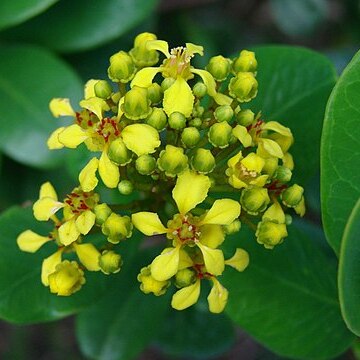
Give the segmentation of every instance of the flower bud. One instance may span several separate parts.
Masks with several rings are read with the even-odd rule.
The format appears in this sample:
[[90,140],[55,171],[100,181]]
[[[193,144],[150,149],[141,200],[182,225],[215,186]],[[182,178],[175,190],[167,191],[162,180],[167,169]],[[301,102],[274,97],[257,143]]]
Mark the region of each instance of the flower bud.
[[258,89],[258,83],[253,73],[249,72],[239,72],[235,77],[231,79],[229,86],[229,94],[240,102],[248,102],[252,99],[256,97]]
[[147,89],[148,97],[150,100],[152,104],[156,104],[160,102],[162,100],[163,94],[162,90],[160,85],[156,83],[152,83]]
[[241,227],[241,224],[240,220],[236,219],[231,224],[223,226],[225,233],[229,235],[236,233],[236,232],[240,231]]
[[138,172],[142,175],[149,175],[155,171],[156,167],[156,159],[148,154],[144,154],[137,158],[136,163],[135,161],[135,166]]
[[107,236],[107,240],[112,243],[115,244],[119,243],[120,241],[130,237],[132,234],[132,230],[133,226],[129,216],[121,216],[117,214],[112,213],[106,220],[102,225],[101,229],[103,234]]
[[153,293],[155,296],[159,296],[165,294],[166,290],[170,285],[170,281],[169,280],[161,281],[155,280],[151,275],[150,266],[149,266],[142,268],[139,275],[137,276],[137,280],[141,283],[140,288],[145,294]]
[[94,88],[95,93],[96,97],[102,98],[103,99],[107,99],[111,96],[112,92],[112,88],[109,83],[105,80],[100,80],[95,83]]
[[223,148],[227,147],[229,144],[231,138],[232,132],[232,127],[226,122],[222,122],[220,123],[216,123],[211,126],[208,133],[208,138],[211,144],[216,147]]
[[292,176],[292,171],[288,168],[284,166],[278,166],[273,176],[273,178],[283,183],[286,183],[290,181]]
[[244,50],[242,50],[239,55],[233,62],[232,66],[233,70],[235,73],[242,72],[256,72],[257,68],[257,61],[255,57],[255,53],[250,51]]
[[272,177],[278,167],[278,158],[274,157],[269,157],[264,159],[265,161],[264,168],[263,166],[262,172],[263,174],[267,174],[270,177]]
[[104,250],[99,258],[99,263],[100,269],[103,273],[108,275],[112,273],[118,273],[120,270],[123,262],[120,254],[117,254],[113,251]]
[[128,150],[123,141],[121,138],[117,138],[117,139],[111,142],[108,152],[108,155],[111,161],[113,161],[115,164],[123,166],[131,162],[132,158],[132,154],[130,150]]
[[148,66],[153,66],[158,62],[159,58],[158,52],[155,50],[148,50],[146,46],[147,42],[152,40],[156,40],[157,38],[155,34],[145,32],[136,36],[134,42],[134,46],[129,53],[137,67],[142,68]]
[[287,230],[285,224],[280,224],[270,221],[262,221],[258,223],[256,232],[256,236],[258,244],[263,244],[266,249],[272,249],[276,245],[280,244],[283,240],[288,235]]
[[251,187],[243,189],[240,199],[240,202],[244,210],[251,215],[256,215],[261,212],[265,210],[267,206],[270,202],[270,200],[267,189],[258,187]]
[[192,284],[196,281],[196,274],[194,270],[189,268],[185,268],[187,269],[183,269],[177,272],[175,276],[175,283],[176,287],[181,288],[188,286]]
[[192,91],[193,91],[193,93],[197,98],[201,98],[205,96],[207,93],[207,89],[206,85],[202,82],[199,82],[195,84]]
[[195,146],[199,142],[200,138],[200,133],[198,129],[194,127],[188,127],[184,129],[181,135],[181,139],[183,144],[188,148],[191,148]]
[[128,195],[132,193],[134,189],[133,183],[128,180],[123,180],[119,182],[118,187],[119,192],[123,195]]
[[201,173],[206,174],[211,172],[214,170],[216,163],[215,164],[215,159],[210,150],[201,148],[195,150],[195,152],[191,159],[191,165],[193,169]]
[[202,120],[200,118],[196,117],[197,118],[194,118],[189,121],[189,125],[197,128],[200,128],[202,124]]
[[178,112],[173,112],[169,117],[168,121],[171,128],[176,130],[180,130],[186,127],[186,119],[184,115],[182,113]]
[[281,194],[281,199],[284,205],[288,207],[295,207],[299,204],[303,197],[304,189],[300,186],[296,184],[295,184],[284,190]]
[[122,108],[127,118],[134,120],[144,119],[151,113],[152,109],[150,106],[152,102],[149,100],[147,90],[143,88],[135,86],[125,94],[124,101]]
[[215,110],[214,114],[215,118],[218,122],[220,122],[224,121],[229,122],[232,118],[234,114],[234,110],[228,105],[221,105],[223,106],[218,106]]
[[112,212],[112,211],[109,206],[105,203],[101,203],[103,204],[99,204],[94,207],[94,212],[96,217],[96,221],[95,219],[97,225],[102,225],[110,215]]
[[207,66],[206,65],[206,70],[213,76],[215,80],[220,81],[221,81],[225,80],[230,72],[231,68],[231,63],[230,59],[228,59],[220,55],[211,58]]
[[110,57],[110,65],[108,69],[108,75],[111,80],[115,82],[119,82],[126,83],[132,79],[135,74],[136,70],[135,65],[131,57],[124,51],[120,51]]
[[146,118],[145,122],[149,125],[156,129],[156,130],[161,131],[165,129],[167,122],[167,117],[165,113],[162,108],[158,108],[154,107],[153,110],[150,115]]
[[174,84],[175,80],[175,79],[171,77],[168,77],[164,79],[161,84],[161,87],[163,91],[164,92]]
[[185,170],[188,166],[188,159],[184,152],[184,148],[177,147],[170,145],[166,145],[165,150],[162,150],[157,161],[158,167],[159,165],[160,170],[165,171],[165,174],[170,177],[174,177],[178,174]]
[[238,112],[236,116],[236,119],[238,123],[239,124],[246,127],[252,124],[254,120],[255,116],[255,115],[250,109],[246,109]]
[[205,110],[203,106],[200,105],[200,103],[195,103],[192,112],[192,116],[195,117],[201,117],[204,113]]

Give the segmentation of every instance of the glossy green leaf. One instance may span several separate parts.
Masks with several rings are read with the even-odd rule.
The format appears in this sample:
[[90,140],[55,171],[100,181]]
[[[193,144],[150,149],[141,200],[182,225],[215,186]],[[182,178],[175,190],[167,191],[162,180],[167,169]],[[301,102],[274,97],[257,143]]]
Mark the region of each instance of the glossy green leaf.
[[[13,39],[36,42],[52,49],[65,52],[75,52],[95,47],[118,37],[137,25],[143,20],[149,16],[156,7],[158,0],[79,0],[75,1],[67,0],[62,0],[45,13],[22,25],[5,33],[3,36],[8,39]],[[47,30],[39,32],[39,28]]]
[[34,219],[30,208],[24,208],[14,207],[3,213],[0,218],[0,318],[14,323],[31,323],[58,319],[76,313],[90,305],[101,297],[108,285],[109,279],[100,273],[86,273],[87,282],[80,291],[69,297],[59,297],[50,293],[48,288],[42,285],[40,278],[42,260],[56,250],[51,244],[47,244],[39,251],[34,254],[21,252],[16,243],[16,239],[20,232],[29,229],[45,236],[50,230],[48,224],[38,222]]
[[294,134],[295,142],[289,152],[294,156],[295,166],[293,179],[303,185],[318,171],[320,160],[319,156],[321,131],[326,102],[336,79],[335,71],[329,60],[321,54],[303,48],[276,46],[266,46],[254,48],[258,62],[258,72],[257,79],[259,83],[259,91],[257,97],[248,106],[254,111],[261,111],[265,120],[275,120],[290,128]]
[[360,198],[353,209],[346,225],[341,245],[341,249],[339,263],[339,272],[338,281],[340,301],[342,311],[345,321],[350,329],[358,336],[360,336],[360,260],[360,243],[359,239],[360,229]]
[[358,52],[342,74],[329,99],[325,116],[321,150],[321,196],[324,228],[328,241],[337,253],[339,252],[341,240],[347,220],[357,200],[360,196],[360,96],[360,52]]
[[25,164],[37,167],[53,167],[61,161],[64,154],[60,151],[50,151],[47,147],[46,142],[51,132],[61,125],[60,119],[54,119],[48,108],[49,101],[54,97],[70,97],[74,107],[82,95],[82,88],[81,81],[71,68],[59,59],[49,52],[36,47],[25,46],[21,47],[0,48],[0,149],[10,157]]
[[233,241],[232,246],[244,247],[250,253],[250,265],[243,273],[239,273],[232,269],[227,269],[221,281],[229,290],[229,302],[226,310],[229,316],[243,329],[271,350],[281,355],[293,358],[316,359],[330,359],[346,350],[354,339],[346,327],[341,316],[337,295],[336,276],[336,261],[323,251],[321,246],[308,235],[310,228],[304,234],[294,227],[290,225],[288,238],[273,250],[266,250],[254,240],[254,236],[242,229],[238,236],[234,236],[226,241]]
[[0,3],[0,29],[19,24],[40,13],[44,11],[59,0],[2,0]]

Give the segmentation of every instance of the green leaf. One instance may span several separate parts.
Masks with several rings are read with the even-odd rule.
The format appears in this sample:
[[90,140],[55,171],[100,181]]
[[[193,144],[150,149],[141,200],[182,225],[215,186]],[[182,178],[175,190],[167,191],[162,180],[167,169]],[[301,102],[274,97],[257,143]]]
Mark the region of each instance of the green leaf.
[[341,245],[341,249],[339,263],[339,273],[338,280],[340,303],[344,319],[349,328],[358,336],[360,335],[360,264],[359,260],[360,254],[360,244],[359,240],[360,228],[360,198],[353,209],[346,225]]
[[[220,281],[229,289],[229,302],[226,310],[229,316],[247,332],[271,350],[281,355],[294,358],[317,359],[327,359],[332,358],[346,350],[353,340],[353,336],[348,330],[343,322],[337,297],[336,276],[336,262],[325,253],[320,245],[307,235],[301,232],[293,226],[289,226],[289,236],[283,244],[279,245],[273,250],[266,250],[253,239],[254,235],[246,232],[240,235],[244,228],[237,237],[248,241],[238,241],[238,245],[245,248],[249,252],[250,258],[250,265],[243,273],[239,273],[232,269],[227,269]],[[236,236],[226,242],[234,241],[233,247],[237,246]]]
[[82,88],[81,81],[71,68],[48,51],[32,46],[0,48],[0,149],[10,157],[25,164],[37,167],[52,167],[58,164],[62,159],[63,155],[62,151],[50,151],[47,147],[46,142],[51,132],[61,125],[59,121],[53,118],[48,107],[49,101],[54,97],[69,97],[74,105],[82,94]]
[[48,288],[42,285],[40,278],[42,260],[56,250],[49,244],[35,254],[23,253],[17,246],[16,239],[20,232],[29,229],[45,236],[50,230],[48,224],[41,223],[34,220],[31,209],[15,207],[3,213],[0,218],[0,318],[17,323],[31,323],[58,319],[76,313],[90,305],[100,297],[107,288],[109,279],[100,273],[86,273],[87,282],[80,291],[69,297],[59,297],[50,293]]
[[295,142],[289,152],[294,156],[295,166],[293,179],[301,184],[310,179],[318,170],[320,163],[320,141],[322,125],[326,102],[336,79],[335,71],[329,60],[321,54],[302,48],[278,46],[266,46],[254,48],[258,62],[258,72],[259,92],[257,97],[249,105],[253,111],[262,111],[264,120],[275,120],[290,128],[294,134]]
[[42,12],[58,1],[59,0],[15,0],[2,0],[0,3],[0,29],[3,29],[7,27],[17,25]]
[[[81,51],[86,49],[93,48],[118,37],[137,25],[151,14],[159,0],[98,0],[94,1],[82,0],[73,1],[69,0],[62,0],[45,13],[22,25],[3,34],[3,38],[34,42],[44,45],[49,48],[64,52],[72,52]],[[39,32],[39,28],[47,30]]]
[[360,153],[359,149],[360,143],[360,52],[358,52],[342,74],[329,99],[325,116],[321,149],[321,196],[324,228],[328,241],[335,251],[339,253],[341,240],[347,220],[357,200],[360,196]]

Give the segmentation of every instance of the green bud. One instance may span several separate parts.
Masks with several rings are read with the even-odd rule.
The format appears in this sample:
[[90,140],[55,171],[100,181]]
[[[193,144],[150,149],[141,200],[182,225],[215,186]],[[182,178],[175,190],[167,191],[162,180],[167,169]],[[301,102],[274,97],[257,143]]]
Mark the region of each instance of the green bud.
[[280,224],[270,221],[260,221],[257,227],[256,234],[257,242],[264,245],[265,248],[270,249],[279,244],[282,243],[284,238],[288,236],[287,230],[285,224]]
[[102,225],[101,229],[103,234],[107,236],[107,240],[112,243],[116,244],[125,239],[131,237],[132,233],[133,226],[131,220],[129,216],[121,216],[112,212],[111,214]]
[[238,112],[236,116],[236,120],[238,123],[239,124],[246,127],[252,124],[254,120],[255,116],[254,111],[253,113],[250,109],[246,109]]
[[207,89],[206,85],[202,82],[199,82],[195,84],[193,88],[193,93],[196,97],[200,98],[204,97],[207,93]]
[[261,173],[269,175],[269,177],[272,177],[278,167],[278,159],[274,157],[270,157],[268,158],[264,158],[265,162],[264,166]]
[[223,148],[227,147],[229,144],[231,138],[232,132],[232,127],[226,122],[222,122],[220,123],[216,123],[211,126],[208,133],[208,138],[211,144],[216,147]]
[[202,106],[198,103],[194,105],[192,113],[192,116],[197,117],[201,117],[204,113],[205,110],[203,106]]
[[146,154],[144,154],[137,158],[135,165],[138,172],[142,175],[150,175],[156,168],[156,159],[150,155]]
[[292,224],[292,216],[289,214],[285,214],[285,224],[288,226]]
[[110,57],[110,65],[108,69],[108,75],[111,80],[115,82],[119,82],[126,83],[130,81],[134,77],[136,70],[135,65],[131,57],[124,51],[120,51]]
[[196,273],[193,269],[187,268],[178,271],[175,276],[175,283],[176,287],[181,288],[188,286],[192,284],[196,281]]
[[150,100],[152,104],[156,104],[160,102],[162,100],[163,94],[162,90],[160,85],[156,83],[152,83],[147,89],[148,97]]
[[159,281],[153,278],[151,274],[150,265],[149,266],[142,268],[140,272],[137,277],[137,280],[141,283],[140,286],[141,291],[145,293],[146,294],[152,293],[156,296],[159,296],[164,294],[171,283],[169,280],[161,281]]
[[95,220],[97,225],[102,225],[110,215],[112,212],[112,211],[108,205],[104,203],[100,204],[99,204],[94,207],[94,212],[96,217]]
[[214,57],[213,57],[212,57],[206,67],[206,70],[211,73],[215,80],[220,81],[222,81],[226,79],[230,72],[231,68],[231,60],[220,55]]
[[231,224],[223,226],[225,233],[229,235],[236,233],[236,232],[240,231],[241,227],[241,224],[240,220],[236,219]]
[[194,118],[189,121],[189,125],[197,128],[200,128],[202,124],[202,120],[200,118],[196,117],[197,118]]
[[133,183],[128,180],[123,180],[119,182],[118,187],[119,192],[123,195],[128,195],[132,193],[134,189]]
[[296,184],[295,184],[284,190],[281,194],[281,199],[284,205],[288,207],[295,207],[299,204],[303,197],[304,189],[300,186]]
[[188,159],[184,152],[184,148],[177,147],[170,145],[166,145],[165,150],[162,150],[157,161],[158,166],[160,170],[165,171],[165,174],[170,177],[174,177],[178,174],[185,170],[188,166]]
[[210,150],[201,148],[195,150],[195,152],[191,159],[191,165],[193,169],[201,173],[206,174],[212,172],[214,169],[216,164],[215,159]]
[[181,139],[183,143],[187,148],[191,148],[195,146],[199,142],[200,138],[200,133],[198,129],[194,127],[188,127],[184,129],[181,135]]
[[103,273],[108,275],[112,273],[118,273],[120,270],[123,263],[122,259],[120,254],[117,254],[113,251],[104,250],[99,258],[99,263],[100,269]]
[[175,79],[171,77],[168,77],[164,79],[161,84],[161,87],[163,91],[164,92],[174,84],[175,80]]
[[241,206],[242,204],[243,209],[251,215],[256,215],[265,210],[267,206],[270,202],[270,200],[267,189],[263,188],[255,187],[250,187],[243,189],[241,195],[240,200]]
[[104,99],[108,99],[111,96],[112,92],[112,88],[109,83],[105,80],[100,80],[96,82],[94,86],[95,95],[100,98]]
[[180,130],[186,127],[186,119],[184,115],[182,113],[178,112],[173,112],[169,117],[168,121],[171,128],[176,130]]
[[292,176],[292,171],[288,168],[284,166],[278,166],[273,176],[273,178],[283,183],[286,183],[290,181]]
[[152,109],[150,106],[151,102],[148,97],[147,90],[143,88],[135,86],[126,93],[124,98],[124,102],[122,106],[122,110],[125,114],[127,118],[134,120],[144,119],[151,113]]
[[164,130],[167,124],[167,117],[163,109],[154,107],[153,110],[149,116],[145,120],[147,124],[153,127],[157,130],[160,131]]
[[239,55],[233,62],[232,66],[235,73],[242,72],[256,72],[257,68],[257,61],[255,57],[255,53],[250,51],[244,50],[242,51],[241,51]]
[[229,122],[232,118],[234,114],[234,110],[228,105],[221,105],[223,106],[218,106],[215,110],[214,115],[216,120],[220,122],[224,121]]
[[129,151],[125,145],[125,144],[121,138],[118,138],[111,142],[108,152],[108,155],[111,161],[112,161],[118,165],[123,166],[131,162],[132,158],[132,154],[130,150]]
[[229,94],[240,102],[248,102],[252,99],[256,97],[258,89],[258,83],[253,73],[249,72],[239,72],[236,76],[231,79],[229,85]]
[[116,93],[112,93],[111,98],[112,101],[116,104],[118,104],[120,100],[121,96],[121,93],[119,92],[114,92]]
[[131,49],[129,53],[137,67],[142,68],[148,66],[152,66],[157,63],[159,59],[159,53],[155,50],[148,50],[146,46],[147,41],[153,40],[157,39],[156,35],[151,33],[145,32],[136,36],[133,49]]

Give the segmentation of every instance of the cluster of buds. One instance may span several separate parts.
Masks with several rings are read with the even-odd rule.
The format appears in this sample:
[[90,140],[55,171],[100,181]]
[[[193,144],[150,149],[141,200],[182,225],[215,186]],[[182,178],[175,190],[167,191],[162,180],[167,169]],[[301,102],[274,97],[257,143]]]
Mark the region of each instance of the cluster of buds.
[[[239,232],[243,221],[254,229],[257,242],[269,250],[282,242],[287,235],[287,227],[291,222],[291,216],[284,213],[288,208],[303,217],[305,210],[303,188],[297,184],[289,185],[294,165],[289,149],[293,142],[291,130],[275,121],[265,122],[260,114],[254,114],[247,105],[257,94],[258,84],[256,79],[257,61],[253,52],[244,50],[234,59],[217,56],[211,58],[204,70],[191,66],[191,60],[196,54],[203,55],[203,48],[190,43],[170,50],[168,44],[150,33],[142,33],[135,38],[134,45],[130,52],[121,51],[111,56],[108,71],[109,80],[90,80],[86,83],[79,110],[74,110],[68,99],[57,98],[50,101],[50,109],[55,117],[64,116],[70,117],[71,123],[54,131],[48,139],[48,148],[54,149],[83,147],[95,154],[79,173],[79,184],[61,203],[49,182],[41,186],[39,199],[33,205],[34,217],[40,221],[53,221],[54,229],[46,237],[27,229],[16,239],[21,250],[35,253],[45,243],[52,242],[58,249],[43,261],[41,280],[55,294],[66,296],[78,291],[85,282],[84,271],[102,271],[105,275],[120,272],[122,259],[117,247],[126,240],[130,242],[134,230],[143,233],[151,245],[153,236],[160,235],[164,243],[164,249],[151,263],[141,269],[138,278],[142,292],[163,295],[173,283],[177,290],[173,295],[171,304],[174,309],[182,310],[196,303],[200,295],[201,280],[208,280],[212,286],[208,298],[209,310],[214,313],[222,312],[227,303],[228,292],[217,279],[223,274],[226,264],[241,272],[249,265],[249,254],[239,247],[231,257],[225,260],[222,245],[227,235]],[[100,203],[99,192],[111,189],[127,200],[118,204]],[[92,241],[91,234],[102,233],[104,238],[102,243]],[[166,57],[159,63],[161,55]]]

